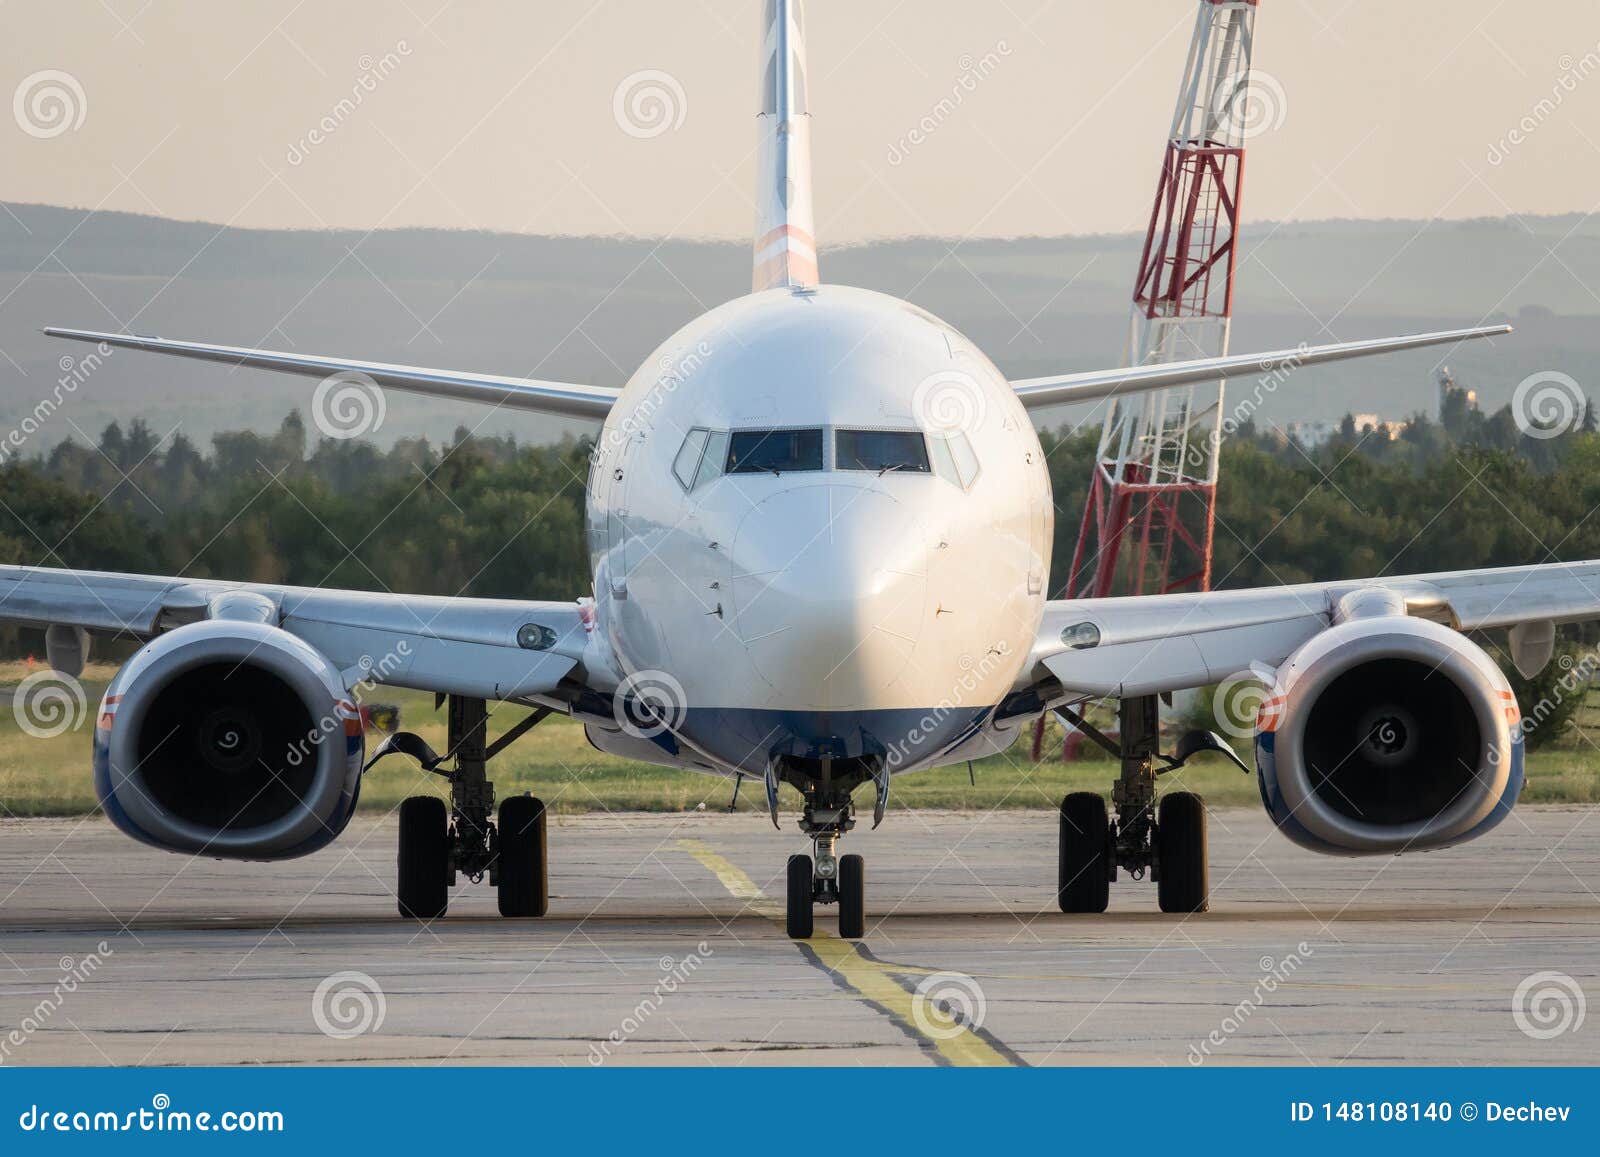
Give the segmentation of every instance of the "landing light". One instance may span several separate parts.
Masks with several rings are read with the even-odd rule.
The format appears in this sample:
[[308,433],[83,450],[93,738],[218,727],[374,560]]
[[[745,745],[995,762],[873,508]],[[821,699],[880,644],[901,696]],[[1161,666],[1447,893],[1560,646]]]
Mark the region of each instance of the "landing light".
[[1060,635],[1063,645],[1071,649],[1088,649],[1096,647],[1102,641],[1098,627],[1088,622],[1080,622],[1063,628]]
[[520,648],[538,651],[548,650],[556,644],[557,636],[554,630],[541,624],[531,623],[521,627],[517,634],[517,642]]

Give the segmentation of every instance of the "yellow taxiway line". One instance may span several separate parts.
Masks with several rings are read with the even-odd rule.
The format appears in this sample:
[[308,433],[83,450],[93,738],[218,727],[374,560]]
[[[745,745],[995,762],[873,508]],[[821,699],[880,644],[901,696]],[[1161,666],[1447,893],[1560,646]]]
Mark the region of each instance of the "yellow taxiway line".
[[[931,1048],[942,1063],[954,1066],[1013,1066],[1021,1061],[992,1039],[950,1016],[938,1003],[922,998],[896,978],[903,975],[933,975],[935,970],[894,964],[867,956],[860,946],[818,929],[809,941],[797,942],[800,948],[855,994],[881,1011],[924,1046]],[[780,923],[784,918],[784,907],[766,895],[748,874],[701,840],[685,838],[677,840],[677,846],[713,873],[733,897],[746,901],[750,910]]]

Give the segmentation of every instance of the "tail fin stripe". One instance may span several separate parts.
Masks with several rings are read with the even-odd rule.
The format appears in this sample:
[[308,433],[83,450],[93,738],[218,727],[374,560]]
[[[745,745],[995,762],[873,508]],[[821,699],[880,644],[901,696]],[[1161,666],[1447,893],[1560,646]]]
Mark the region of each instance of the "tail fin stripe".
[[810,233],[796,225],[790,224],[785,224],[777,227],[758,239],[755,245],[758,252],[765,249],[778,239],[785,237],[790,237],[798,240],[806,246],[815,249],[815,242]]

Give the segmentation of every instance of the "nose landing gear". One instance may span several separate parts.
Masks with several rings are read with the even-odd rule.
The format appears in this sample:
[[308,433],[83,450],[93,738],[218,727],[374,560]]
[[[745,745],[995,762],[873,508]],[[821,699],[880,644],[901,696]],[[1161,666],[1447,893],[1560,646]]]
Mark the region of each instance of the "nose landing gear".
[[786,932],[792,939],[810,939],[814,930],[814,905],[837,903],[839,907],[839,935],[846,939],[859,939],[865,934],[865,883],[864,860],[859,854],[848,854],[839,858],[831,878],[823,875],[810,856],[797,854],[789,858],[787,883]]
[[814,856],[798,854],[789,857],[787,878],[786,930],[791,939],[810,939],[814,930],[814,904],[839,904],[839,936],[848,939],[859,939],[865,933],[865,875],[863,858],[858,854],[835,855],[837,837],[855,825],[848,799],[842,808],[826,809],[823,814],[836,817],[813,822],[814,811],[809,806],[801,826],[813,839]]
[[[792,764],[775,771],[803,791],[807,802],[799,826],[813,841],[813,855],[797,854],[790,857],[787,865],[786,932],[792,939],[809,939],[814,933],[814,906],[838,904],[840,937],[856,940],[865,934],[865,874],[863,857],[855,854],[836,855],[837,839],[856,825],[851,789],[870,778],[887,782],[876,765],[860,769],[861,774],[837,777],[833,760],[822,759],[813,778],[805,776]],[[881,802],[874,815],[881,819]]]

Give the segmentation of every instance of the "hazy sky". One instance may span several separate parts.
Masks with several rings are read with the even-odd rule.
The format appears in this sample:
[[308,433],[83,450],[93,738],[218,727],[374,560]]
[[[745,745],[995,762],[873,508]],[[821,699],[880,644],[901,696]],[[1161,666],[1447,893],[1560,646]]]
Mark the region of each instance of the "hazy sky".
[[[8,0],[0,72],[15,113],[0,132],[0,199],[138,211],[254,227],[433,226],[538,232],[743,237],[750,231],[758,0],[230,0]],[[973,236],[1142,229],[1195,7],[1193,0],[813,0],[807,5],[819,233],[824,245],[914,232]],[[1600,5],[1594,0],[1264,0],[1259,13],[1256,60],[1267,117],[1250,147],[1244,210],[1248,218],[1452,217],[1593,210],[1600,202]],[[619,84],[648,70],[674,107],[662,132],[616,113]],[[958,90],[962,102],[908,149],[908,133]],[[65,126],[44,109],[52,85],[72,107]]]

